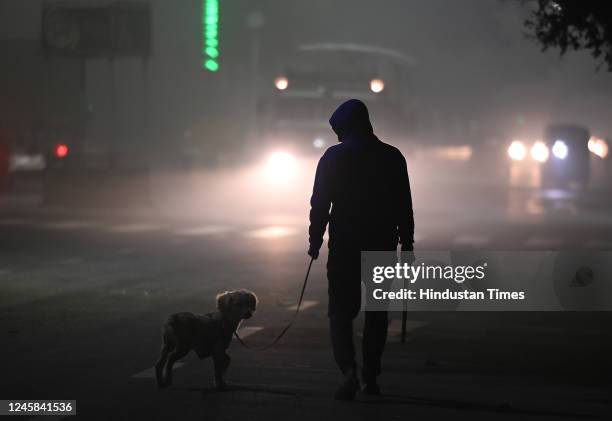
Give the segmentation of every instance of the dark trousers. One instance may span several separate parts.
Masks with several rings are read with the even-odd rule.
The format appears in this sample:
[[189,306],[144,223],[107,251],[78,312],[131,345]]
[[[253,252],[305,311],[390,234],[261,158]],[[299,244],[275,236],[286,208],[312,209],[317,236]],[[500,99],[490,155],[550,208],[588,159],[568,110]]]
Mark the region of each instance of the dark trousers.
[[[356,367],[354,342],[353,337],[353,321],[359,313],[361,302],[360,255],[352,253],[348,256],[340,256],[330,252],[327,269],[328,279],[328,286],[330,331],[334,357],[339,367],[343,373]],[[387,338],[388,318],[388,311],[366,311],[365,316],[362,344],[363,364],[363,378],[366,382],[375,380],[381,371],[381,359]]]

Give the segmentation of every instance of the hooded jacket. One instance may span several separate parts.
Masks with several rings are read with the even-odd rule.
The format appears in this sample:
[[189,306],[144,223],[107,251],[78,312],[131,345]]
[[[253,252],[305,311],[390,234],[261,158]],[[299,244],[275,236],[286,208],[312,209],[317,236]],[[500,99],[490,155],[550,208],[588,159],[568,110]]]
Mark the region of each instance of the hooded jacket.
[[337,135],[340,143],[328,148],[318,163],[311,201],[309,237],[311,250],[320,250],[326,226],[329,222],[329,244],[330,254],[366,250],[395,250],[399,241],[405,250],[412,250],[414,227],[411,193],[406,161],[398,149],[381,141],[374,135],[367,108],[363,102],[353,99],[340,105],[332,115],[329,121],[332,128]]

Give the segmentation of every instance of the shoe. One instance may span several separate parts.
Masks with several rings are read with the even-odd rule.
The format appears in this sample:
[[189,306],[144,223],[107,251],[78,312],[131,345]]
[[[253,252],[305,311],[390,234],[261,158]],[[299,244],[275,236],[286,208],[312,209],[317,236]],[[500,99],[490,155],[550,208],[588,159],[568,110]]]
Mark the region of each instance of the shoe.
[[334,397],[336,400],[347,401],[352,401],[354,398],[356,393],[359,389],[360,385],[356,374],[355,369],[349,369],[345,374],[345,378],[338,388],[336,392]]
[[380,388],[376,382],[374,381],[375,382],[370,382],[365,384],[365,386],[361,389],[362,393],[366,395],[377,396],[381,396],[381,393]]

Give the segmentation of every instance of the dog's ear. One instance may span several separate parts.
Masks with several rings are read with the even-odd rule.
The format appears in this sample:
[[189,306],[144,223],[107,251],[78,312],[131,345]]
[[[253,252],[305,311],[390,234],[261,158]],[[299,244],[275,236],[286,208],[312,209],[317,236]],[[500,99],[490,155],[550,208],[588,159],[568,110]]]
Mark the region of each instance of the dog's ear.
[[223,293],[221,293],[216,296],[218,310],[222,313],[226,313],[229,309],[231,305],[231,295],[230,291],[226,291]]
[[251,291],[245,290],[254,309],[257,309],[259,299],[258,301],[258,299],[257,295]]

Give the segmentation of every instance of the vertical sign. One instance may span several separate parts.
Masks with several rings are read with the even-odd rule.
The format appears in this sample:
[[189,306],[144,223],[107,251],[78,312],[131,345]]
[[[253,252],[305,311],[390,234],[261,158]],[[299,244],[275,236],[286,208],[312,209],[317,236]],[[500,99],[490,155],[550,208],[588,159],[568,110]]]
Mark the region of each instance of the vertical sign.
[[202,0],[202,34],[203,38],[202,57],[202,65],[204,69],[215,73],[219,68],[219,0]]

